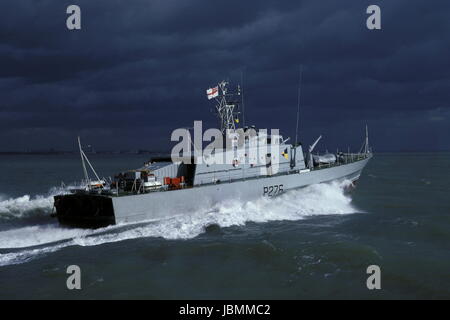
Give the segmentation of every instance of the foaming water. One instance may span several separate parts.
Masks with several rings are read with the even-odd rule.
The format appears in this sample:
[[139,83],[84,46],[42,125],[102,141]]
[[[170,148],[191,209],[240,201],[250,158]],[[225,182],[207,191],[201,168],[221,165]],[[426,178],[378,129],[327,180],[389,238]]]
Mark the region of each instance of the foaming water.
[[7,197],[5,194],[0,194],[0,221],[7,220],[18,219],[31,216],[46,214],[50,213],[53,207],[53,198],[55,195],[68,193],[70,188],[78,187],[77,184],[65,187],[54,187],[45,195],[38,195],[33,197],[29,195],[24,195],[20,197],[14,198]]
[[348,187],[350,182],[346,181],[340,183],[336,182],[325,184],[314,185],[287,193],[282,196],[273,199],[269,198],[261,198],[252,202],[248,202],[244,204],[236,202],[218,208],[219,214],[214,216],[217,224],[223,227],[235,225],[242,225],[249,221],[256,222],[264,222],[276,220],[298,220],[310,216],[317,215],[346,214],[358,212],[352,205],[350,196],[345,194],[344,188]]
[[39,196],[32,198],[28,195],[24,195],[24,196],[16,198],[6,199],[0,201],[0,219],[6,219],[21,218],[30,215],[51,210],[53,203],[53,198],[50,196],[47,197]]
[[0,232],[0,249],[12,249],[32,247],[56,242],[82,236],[86,236],[92,233],[92,230],[76,229],[63,228],[56,224],[49,225],[32,226],[8,230]]
[[[344,189],[349,182],[336,183],[315,185],[289,192],[279,197],[271,199],[263,198],[249,202],[234,201],[218,205],[207,212],[184,213],[169,219],[135,225],[121,225],[95,230],[74,229],[62,228],[55,224],[50,225],[32,226],[4,231],[0,232],[0,250],[13,251],[0,254],[0,266],[23,263],[44,254],[54,252],[68,246],[92,246],[133,239],[149,237],[159,237],[167,239],[190,239],[202,234],[207,226],[214,224],[222,227],[239,226],[249,222],[256,222],[260,223],[278,220],[299,220],[312,215],[347,214],[358,212],[351,204],[351,198],[345,194]],[[48,204],[45,198],[33,203],[47,208],[51,207],[53,203]],[[31,206],[28,202],[24,201],[25,206]]]

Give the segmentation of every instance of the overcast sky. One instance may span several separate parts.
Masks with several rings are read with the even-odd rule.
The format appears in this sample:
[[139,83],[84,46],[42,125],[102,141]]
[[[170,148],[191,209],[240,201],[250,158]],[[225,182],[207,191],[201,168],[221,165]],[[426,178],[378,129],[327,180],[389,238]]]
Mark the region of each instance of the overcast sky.
[[[147,0],[70,1],[52,0],[1,0],[0,5],[0,151],[55,148],[69,150],[74,149],[77,134],[98,150],[136,149],[169,150],[171,131],[176,128],[193,126],[193,120],[203,120],[205,128],[217,126],[212,103],[206,99],[205,89],[226,78],[237,86],[243,70],[247,123],[262,128],[279,128],[284,135],[294,137],[295,133],[299,64],[303,65],[300,134],[303,144],[309,144],[320,134],[324,135],[320,149],[359,147],[363,140],[365,123],[369,124],[370,138],[375,151],[450,150],[450,1],[402,0],[376,1],[355,0],[263,1]],[[74,3],[81,7],[81,30],[69,31],[66,27],[66,7]],[[381,7],[381,30],[368,30],[366,9],[372,3]]]

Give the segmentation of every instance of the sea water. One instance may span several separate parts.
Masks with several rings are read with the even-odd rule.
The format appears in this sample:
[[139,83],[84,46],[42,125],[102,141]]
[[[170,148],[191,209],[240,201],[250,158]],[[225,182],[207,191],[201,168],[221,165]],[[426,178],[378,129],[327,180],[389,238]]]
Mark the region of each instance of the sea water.
[[[450,298],[450,220],[449,153],[376,154],[364,171],[355,190],[347,193],[346,182],[315,185],[289,192],[274,199],[261,198],[250,202],[229,201],[204,211],[186,212],[177,217],[160,221],[120,225],[94,230],[61,227],[50,215],[53,208],[53,195],[67,192],[67,186],[76,185],[82,174],[78,157],[74,155],[14,155],[0,156],[1,179],[0,186],[0,298],[75,298],[228,299],[375,298]],[[139,166],[148,159],[141,155],[92,155],[91,159],[101,175],[109,176],[119,171]],[[82,290],[68,290],[66,286],[68,265],[78,265],[82,271]],[[379,265],[381,272],[382,290],[369,290],[366,285],[369,265]]]

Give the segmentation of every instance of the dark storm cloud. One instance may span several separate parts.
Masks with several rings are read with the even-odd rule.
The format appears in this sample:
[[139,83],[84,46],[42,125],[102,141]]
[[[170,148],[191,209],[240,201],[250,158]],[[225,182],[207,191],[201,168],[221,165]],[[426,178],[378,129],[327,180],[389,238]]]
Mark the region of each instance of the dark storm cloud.
[[[209,112],[212,107],[205,98],[205,88],[225,78],[239,82],[241,70],[245,70],[246,118],[262,127],[283,129],[286,135],[294,135],[299,63],[304,65],[304,78],[302,90],[302,140],[308,143],[318,134],[325,134],[327,138],[323,146],[331,149],[360,143],[365,122],[369,124],[376,149],[388,150],[427,149],[449,149],[449,124],[450,72],[449,3],[443,1],[427,2],[422,0],[406,1],[200,1],[55,1],[10,0],[1,2],[0,39],[0,150],[19,150],[27,148],[71,148],[75,136],[80,133],[100,149],[147,148],[163,149],[168,144],[171,130],[178,127],[192,126],[193,120],[204,119],[207,126],[215,126],[215,118]],[[82,31],[68,31],[65,26],[66,9],[69,4],[78,4],[82,11]],[[369,31],[365,25],[367,15],[365,11],[369,4],[378,4],[382,11],[382,31]]]

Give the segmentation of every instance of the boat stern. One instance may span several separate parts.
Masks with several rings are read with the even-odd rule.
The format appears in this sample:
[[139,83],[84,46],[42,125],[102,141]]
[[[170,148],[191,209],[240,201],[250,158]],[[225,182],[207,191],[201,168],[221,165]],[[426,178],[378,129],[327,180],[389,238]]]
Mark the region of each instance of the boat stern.
[[115,224],[115,219],[113,203],[111,197],[103,195],[86,194],[82,193],[76,194],[58,195],[54,197],[54,204],[56,211],[55,215],[60,224],[73,227],[92,228],[99,228]]

